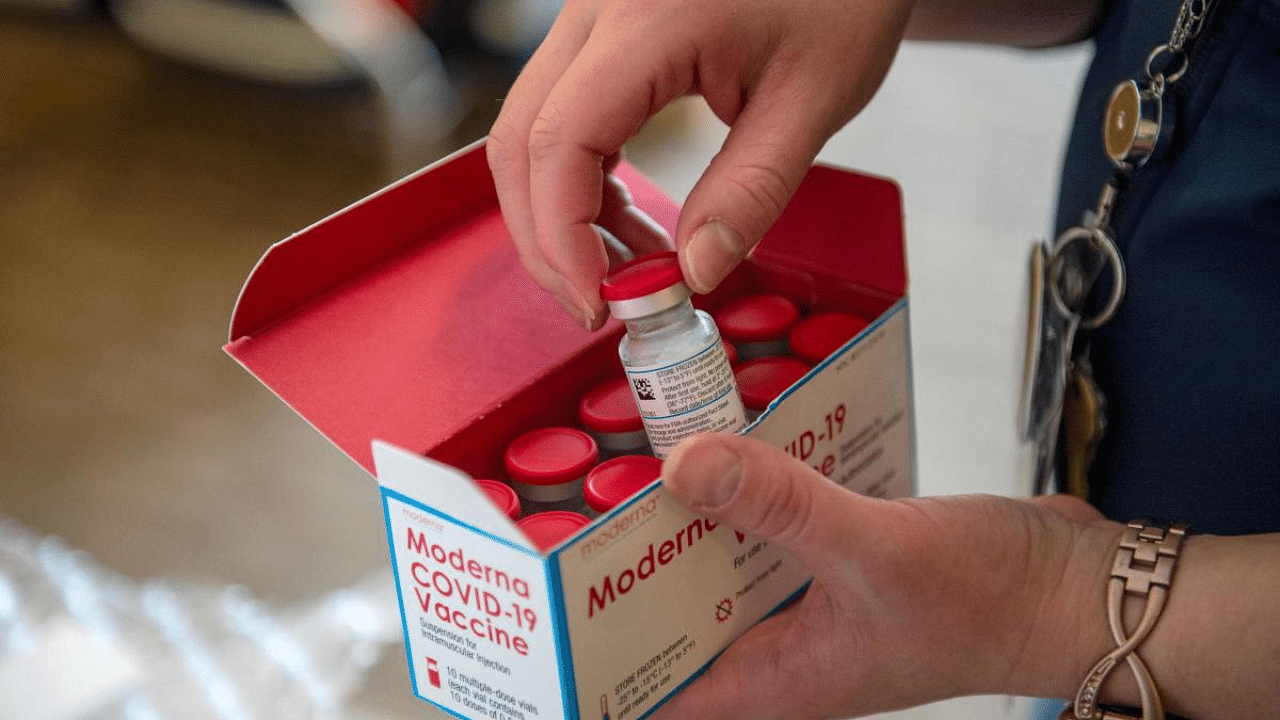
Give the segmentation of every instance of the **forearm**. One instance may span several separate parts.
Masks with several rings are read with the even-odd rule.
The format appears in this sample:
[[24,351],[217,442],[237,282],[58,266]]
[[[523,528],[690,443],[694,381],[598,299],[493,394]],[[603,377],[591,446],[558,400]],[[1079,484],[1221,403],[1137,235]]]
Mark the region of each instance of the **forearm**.
[[[1156,683],[1167,712],[1200,720],[1235,720],[1253,717],[1280,717],[1280,534],[1228,537],[1191,534],[1185,541],[1161,619],[1138,651]],[[1115,645],[1106,621],[1105,596],[1110,567],[1122,528],[1118,524],[1095,525],[1081,539],[1073,559],[1075,581],[1064,579],[1063,591],[1045,607],[1055,616],[1042,618],[1041,626],[1028,642],[1039,645],[1023,654],[1029,661],[1011,671],[1009,692],[1071,698],[1091,666]],[[1102,701],[1132,707],[1140,706],[1137,687],[1126,663],[1115,668],[1102,689]],[[1144,601],[1131,595],[1126,602],[1127,627],[1133,628]]]
[[906,39],[982,43],[1023,47],[1045,47],[1070,43],[1084,39],[1095,24],[1106,0],[917,0],[906,33]]

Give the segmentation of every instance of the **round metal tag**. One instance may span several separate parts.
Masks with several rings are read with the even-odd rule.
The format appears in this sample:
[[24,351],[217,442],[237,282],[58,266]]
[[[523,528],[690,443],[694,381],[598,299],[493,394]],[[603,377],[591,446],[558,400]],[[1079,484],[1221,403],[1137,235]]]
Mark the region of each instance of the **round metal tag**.
[[1162,105],[1158,96],[1152,92],[1142,90],[1134,80],[1126,80],[1117,85],[1112,94],[1107,106],[1103,130],[1105,151],[1114,162],[1141,165],[1152,156],[1160,137]]

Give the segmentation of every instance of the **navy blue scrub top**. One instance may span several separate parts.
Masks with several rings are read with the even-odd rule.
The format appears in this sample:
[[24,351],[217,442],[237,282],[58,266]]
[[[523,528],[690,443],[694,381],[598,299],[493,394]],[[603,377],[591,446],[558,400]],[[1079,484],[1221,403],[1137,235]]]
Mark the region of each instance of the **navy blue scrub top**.
[[[1239,534],[1280,530],[1280,0],[1215,0],[1206,27],[1190,51],[1190,69],[1164,96],[1177,118],[1169,152],[1139,169],[1114,210],[1112,225],[1128,271],[1128,292],[1115,318],[1088,337],[1095,376],[1108,401],[1109,424],[1090,475],[1090,501],[1116,521],[1144,518],[1189,522],[1194,533]],[[1149,52],[1168,39],[1180,6],[1179,0],[1114,0],[1095,33],[1096,56],[1085,81],[1065,161],[1057,223],[1058,231],[1080,222],[1082,210],[1093,207],[1112,167],[1102,148],[1101,118],[1113,87],[1124,78],[1141,78]],[[1095,306],[1111,289],[1105,276],[1093,296]]]

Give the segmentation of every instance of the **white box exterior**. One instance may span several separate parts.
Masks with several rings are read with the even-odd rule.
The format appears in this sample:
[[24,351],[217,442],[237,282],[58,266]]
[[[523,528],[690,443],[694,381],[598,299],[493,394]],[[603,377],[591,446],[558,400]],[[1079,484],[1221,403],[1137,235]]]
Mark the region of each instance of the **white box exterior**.
[[[530,720],[544,718],[631,720],[645,716],[703,670],[734,639],[802,591],[811,575],[782,550],[690,514],[658,484],[600,519],[548,555],[540,554],[460,473],[409,452],[374,443],[415,695],[453,714],[473,720]],[[858,336],[781,397],[745,433],[782,447],[850,490],[881,497],[905,497],[914,491],[914,454],[907,304],[903,298]]]

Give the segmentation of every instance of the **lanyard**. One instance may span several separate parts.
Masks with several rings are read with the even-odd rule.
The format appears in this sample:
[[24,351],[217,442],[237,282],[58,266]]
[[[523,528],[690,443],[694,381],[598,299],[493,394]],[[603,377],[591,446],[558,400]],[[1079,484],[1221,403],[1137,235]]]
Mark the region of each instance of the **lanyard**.
[[[1184,76],[1190,63],[1186,46],[1201,34],[1212,0],[1183,0],[1168,42],[1156,46],[1149,55],[1140,78],[1121,81],[1114,89],[1105,111],[1102,126],[1104,148],[1114,167],[1111,175],[1103,185],[1096,206],[1084,212],[1081,223],[1066,230],[1051,244],[1040,240],[1033,244],[1031,258],[1031,292],[1022,427],[1023,437],[1033,443],[1035,452],[1034,491],[1047,492],[1059,459],[1058,443],[1063,440],[1064,489],[1087,498],[1087,474],[1106,426],[1106,401],[1093,378],[1087,347],[1078,351],[1075,341],[1077,330],[1094,330],[1112,319],[1125,294],[1125,268],[1110,225],[1111,213],[1119,194],[1148,161],[1161,156],[1167,150],[1172,133],[1172,113],[1165,111],[1165,91]],[[1111,293],[1099,311],[1085,316],[1085,301],[1100,275],[1109,269],[1112,277]]]

